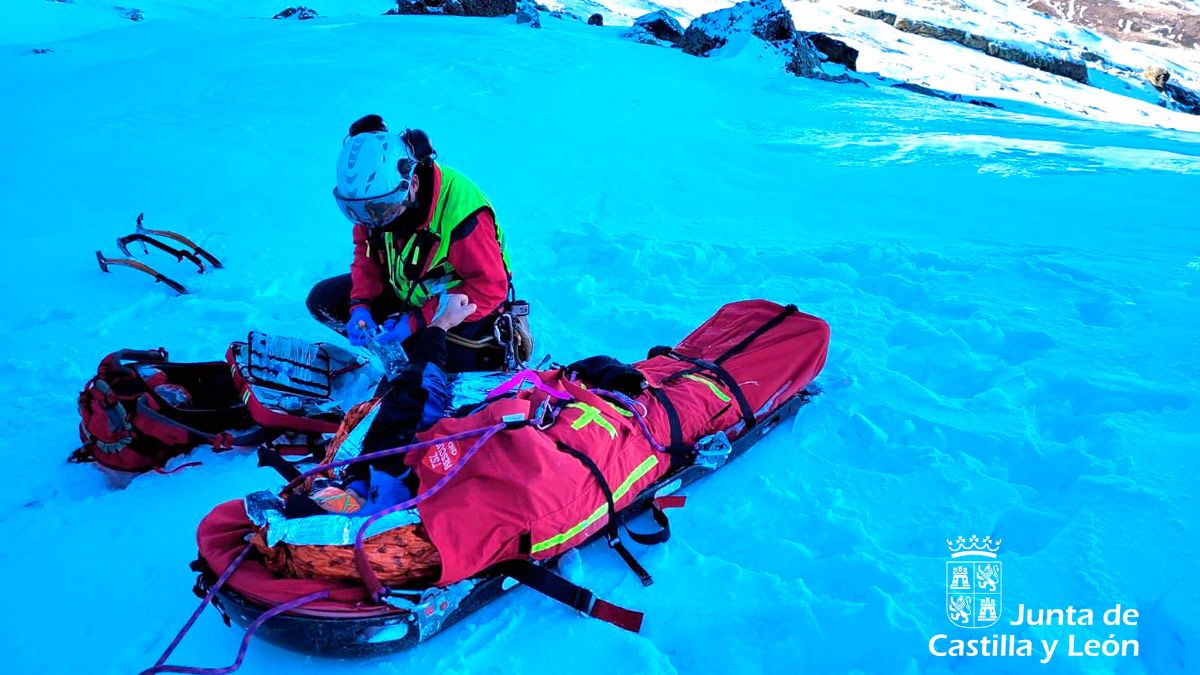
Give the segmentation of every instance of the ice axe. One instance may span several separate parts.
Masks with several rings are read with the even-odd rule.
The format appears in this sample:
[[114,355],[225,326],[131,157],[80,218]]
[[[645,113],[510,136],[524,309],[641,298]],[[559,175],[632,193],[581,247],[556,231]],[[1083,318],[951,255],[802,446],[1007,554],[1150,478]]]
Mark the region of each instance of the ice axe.
[[187,289],[181,284],[173,280],[158,272],[149,266],[136,260],[126,259],[114,259],[106,258],[99,249],[96,253],[96,257],[102,272],[110,273],[110,265],[123,266],[138,270],[150,275],[158,282],[163,283],[180,294],[188,294]]

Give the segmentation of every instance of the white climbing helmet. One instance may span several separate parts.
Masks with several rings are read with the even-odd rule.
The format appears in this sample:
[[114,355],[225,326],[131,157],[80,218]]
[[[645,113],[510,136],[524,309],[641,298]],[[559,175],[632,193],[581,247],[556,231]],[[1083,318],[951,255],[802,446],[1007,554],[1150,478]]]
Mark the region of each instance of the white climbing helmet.
[[366,131],[347,137],[337,161],[337,177],[334,195],[340,210],[351,221],[373,228],[383,226],[395,218],[409,203],[409,189],[417,163],[402,136],[384,130]]

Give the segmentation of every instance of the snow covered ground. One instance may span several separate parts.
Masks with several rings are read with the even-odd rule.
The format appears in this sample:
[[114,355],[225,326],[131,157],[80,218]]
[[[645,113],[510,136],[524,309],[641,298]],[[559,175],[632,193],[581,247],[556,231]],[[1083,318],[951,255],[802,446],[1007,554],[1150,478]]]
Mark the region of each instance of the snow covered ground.
[[[796,79],[751,58],[699,58],[618,40],[621,29],[546,19],[538,32],[502,19],[375,16],[377,2],[342,3],[344,14],[308,22],[264,20],[282,5],[171,0],[145,4],[146,22],[108,21],[104,3],[20,1],[0,40],[3,222],[7,319],[0,331],[0,414],[10,475],[0,499],[0,568],[7,587],[0,645],[7,672],[127,673],[151,665],[193,608],[194,526],[214,504],[278,482],[247,455],[196,453],[204,465],[172,476],[146,475],[115,491],[94,468],[63,463],[76,442],[75,394],[103,355],[116,348],[165,346],[179,360],[215,359],[251,329],[328,340],[303,307],[311,283],[347,269],[350,231],[331,201],[332,163],[348,122],[369,111],[428,131],[445,162],[473,176],[497,206],[541,347],[561,361],[602,352],[633,360],[649,345],[673,342],[726,301],[755,296],[793,303],[830,321],[834,338],[820,399],[721,474],[694,487],[669,544],[639,554],[658,582],[645,590],[603,546],[583,552],[586,582],[605,598],[648,613],[641,636],[583,619],[529,591],[513,593],[414,652],[364,661],[322,661],[254,642],[242,672],[400,673],[579,672],[1195,672],[1200,666],[1197,522],[1200,235],[1196,227],[1200,134],[1068,117],[1054,107],[993,111],[901,92]],[[956,632],[945,617],[945,539],[975,533],[1003,538],[1006,623],[1018,607],[1137,607],[1138,627],[1003,627],[1022,638],[1137,638],[1138,658],[937,658],[927,650],[932,635]],[[178,298],[129,269],[102,276],[92,254],[130,231],[140,210],[150,226],[178,227],[221,256],[228,268],[201,277],[154,258],[194,291]],[[224,666],[240,638],[208,612],[179,651],[177,662]]]

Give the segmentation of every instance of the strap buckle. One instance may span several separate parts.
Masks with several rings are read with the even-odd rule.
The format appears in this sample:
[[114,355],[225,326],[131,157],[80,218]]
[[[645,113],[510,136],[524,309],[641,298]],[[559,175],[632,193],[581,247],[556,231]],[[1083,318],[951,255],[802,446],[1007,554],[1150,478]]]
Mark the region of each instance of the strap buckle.
[[547,399],[541,403],[530,419],[530,423],[537,429],[544,432],[556,423],[558,416],[562,409],[562,406],[553,404]]
[[732,452],[732,445],[724,431],[720,431],[698,440],[694,447],[696,456],[693,464],[712,470],[718,469],[727,462]]
[[585,616],[591,616],[597,601],[597,596],[589,590],[581,587],[577,587],[576,597],[572,605]]

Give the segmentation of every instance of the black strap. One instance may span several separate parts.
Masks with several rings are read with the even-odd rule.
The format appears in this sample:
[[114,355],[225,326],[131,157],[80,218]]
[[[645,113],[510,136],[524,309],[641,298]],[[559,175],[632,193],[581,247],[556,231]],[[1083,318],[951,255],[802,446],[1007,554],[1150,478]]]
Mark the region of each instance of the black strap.
[[670,508],[678,508],[684,506],[686,498],[682,496],[666,496],[653,499],[651,503],[651,516],[660,527],[658,531],[651,533],[641,533],[635,532],[626,527],[626,531],[632,540],[642,545],[654,545],[664,543],[670,539],[671,533],[669,519],[664,510]]
[[493,568],[496,572],[511,577],[550,598],[575,609],[590,617],[598,619],[635,633],[639,633],[644,617],[643,613],[630,610],[614,605],[596,597],[594,593],[571,582],[543,567],[526,560],[514,560],[501,563]]
[[282,457],[278,450],[265,444],[258,448],[257,453],[259,467],[268,467],[277,471],[283,478],[289,482],[299,477],[302,473],[292,463]]
[[681,421],[677,410],[664,390],[657,388],[649,388],[651,393],[663,408],[668,419],[670,438],[670,443],[666,450],[672,459],[672,470],[690,464],[693,457],[692,449],[684,445]]
[[665,379],[666,384],[687,375],[703,371],[709,372],[716,376],[732,393],[738,405],[740,413],[745,423],[747,431],[755,425],[756,419],[754,411],[740,386],[730,373],[721,366],[715,363],[694,358],[673,352],[672,357],[693,364],[695,368],[683,370]]
[[[721,366],[723,362],[741,352],[762,335],[779,324],[790,315],[798,311],[795,305],[788,304],[780,312],[712,361],[708,361],[684,355],[668,347],[655,347],[650,352],[649,357],[665,355],[693,364],[694,368],[682,370],[665,379],[664,385],[687,375],[705,371],[712,373],[729,389],[738,405],[740,414],[747,430],[753,427],[757,421],[754,411],[740,386],[730,373]],[[653,390],[656,397],[668,407],[669,417],[672,410],[664,392],[660,397],[659,390]],[[674,430],[677,420],[677,414],[672,421],[673,437],[671,445],[675,445]]]
[[645,570],[624,545],[620,538],[620,521],[616,509],[612,491],[600,469],[590,457],[566,444],[560,440],[556,440],[556,447],[579,461],[591,474],[598,484],[604,495],[607,505],[608,517],[605,529],[609,546],[614,549],[632,571],[637,575],[644,586],[650,586],[653,582],[652,576]]
[[798,311],[797,307],[792,304],[788,304],[781,312],[754,331],[714,360],[714,363],[721,364],[729,358],[739,353],[743,350],[764,333],[777,325],[790,315]]

